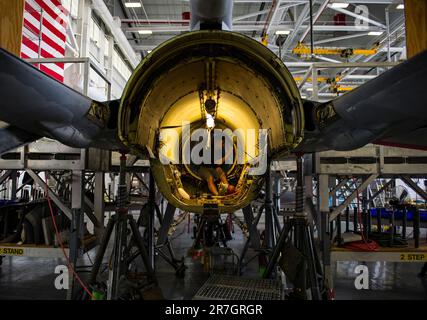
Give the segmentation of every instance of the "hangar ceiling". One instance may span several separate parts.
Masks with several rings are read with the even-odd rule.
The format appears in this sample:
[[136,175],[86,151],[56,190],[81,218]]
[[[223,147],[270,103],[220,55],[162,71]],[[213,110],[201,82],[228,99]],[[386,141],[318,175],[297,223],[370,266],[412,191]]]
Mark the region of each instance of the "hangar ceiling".
[[[311,57],[310,52],[311,39],[310,24],[310,0],[272,0],[268,1],[252,0],[234,0],[233,29],[261,41],[263,35],[267,35],[266,39],[269,48],[283,59],[295,77],[304,76],[309,65],[303,63],[322,62],[360,62],[397,61],[406,57],[403,0],[313,0],[312,14],[313,18],[313,43],[315,48],[326,48],[341,53],[337,54],[320,52]],[[144,56],[161,43],[170,38],[188,30],[189,18],[189,0],[104,0],[113,15],[121,18],[121,26],[134,50]],[[347,79],[350,83],[359,84],[375,76],[378,70],[359,70],[354,68],[350,70],[325,70],[321,76],[334,77],[342,72],[351,73]],[[350,55],[340,54],[347,49],[358,49],[369,50],[360,55],[357,50]],[[296,48],[303,50],[298,54],[292,50]],[[303,90],[310,89],[310,85],[305,85]],[[304,47],[297,47],[300,42]]]

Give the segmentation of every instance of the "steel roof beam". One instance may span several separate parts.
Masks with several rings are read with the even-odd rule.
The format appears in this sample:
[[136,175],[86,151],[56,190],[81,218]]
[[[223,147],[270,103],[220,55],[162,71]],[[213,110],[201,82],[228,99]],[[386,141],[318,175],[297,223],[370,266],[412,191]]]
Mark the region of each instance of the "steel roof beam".
[[[360,4],[399,4],[403,3],[403,0],[331,0],[331,3],[341,3]],[[234,3],[237,4],[259,3],[265,2],[270,3],[274,0],[234,0]],[[284,3],[307,3],[307,1],[305,0],[283,0]],[[183,2],[187,2],[190,0],[183,0]]]
[[[266,10],[261,10],[257,12],[250,13],[245,15],[238,16],[233,18],[233,22],[239,21],[253,17],[254,17],[268,13],[271,10],[269,9],[264,9]],[[287,4],[283,5],[283,0],[282,0],[280,6],[278,6],[278,10],[279,12],[290,8],[296,6],[300,5],[304,2],[299,2],[291,4]]]
[[344,40],[351,39],[359,37],[366,36],[370,33],[369,32],[365,32],[363,33],[355,34],[338,37],[335,37],[321,40],[315,41],[314,40],[314,45],[316,45],[333,42]]
[[[310,9],[310,5],[309,3],[304,6],[295,24],[294,29],[289,35],[285,41],[282,48],[283,52],[285,52],[292,44],[304,22],[304,20],[309,13]],[[283,59],[283,55],[281,58]]]
[[340,3],[359,4],[399,4],[403,4],[403,0],[332,0],[331,3]]
[[[375,27],[368,27],[362,28],[354,26],[346,26],[324,25],[315,25],[313,30],[319,32],[363,32],[378,31],[382,31],[382,29]],[[163,26],[155,25],[157,26],[149,26],[125,28],[124,29],[125,32],[136,32],[145,30],[149,30],[153,32],[161,32],[172,33],[189,31],[188,26],[175,26],[167,24]],[[263,30],[264,26],[262,25],[236,25],[233,27],[233,31],[242,32],[258,31]],[[294,28],[288,24],[272,26],[272,30],[287,30],[291,31],[291,35],[298,29],[308,27],[299,25]],[[296,35],[294,37],[290,37],[295,40]]]
[[328,4],[327,7],[338,12],[343,13],[345,14],[364,21],[381,28],[386,30],[386,26],[374,20],[362,15],[354,13],[354,12],[341,8],[334,7],[330,4]]
[[[323,12],[327,6],[329,4],[330,0],[325,0],[321,5],[320,7],[313,18],[313,25],[316,23],[320,16]],[[305,38],[310,31],[310,26],[307,27],[309,28],[306,28],[303,34],[300,39],[300,42],[303,42]],[[314,31],[314,28],[313,29]]]

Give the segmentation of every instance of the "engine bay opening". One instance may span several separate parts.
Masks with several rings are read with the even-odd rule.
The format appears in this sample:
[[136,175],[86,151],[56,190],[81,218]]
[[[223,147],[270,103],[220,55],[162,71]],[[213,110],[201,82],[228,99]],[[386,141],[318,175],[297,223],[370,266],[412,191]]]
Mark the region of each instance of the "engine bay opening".
[[[155,179],[163,194],[178,207],[198,213],[204,204],[217,203],[223,212],[231,212],[242,207],[256,197],[262,180],[262,173],[254,174],[253,170],[259,166],[261,156],[278,154],[293,149],[301,142],[304,125],[304,117],[301,98],[291,75],[281,61],[269,50],[261,44],[245,36],[231,32],[210,30],[184,34],[158,47],[140,64],[125,89],[120,109],[119,134],[122,142],[134,152],[150,158]],[[225,164],[219,170],[214,166],[203,166],[198,159],[194,160],[192,150],[196,148],[195,158],[205,158],[199,154],[208,144],[203,139],[203,132],[207,135],[220,129],[231,142],[234,162]],[[213,177],[215,186],[210,181]]]
[[[215,204],[222,207],[238,203],[247,198],[252,183],[257,182],[259,177],[250,176],[250,168],[260,160],[259,141],[248,143],[242,129],[233,131],[220,122],[216,124],[216,128],[210,127],[201,120],[189,125],[187,135],[184,128],[179,128],[179,134],[170,134],[172,130],[178,130],[173,126],[165,126],[169,134],[162,134],[162,139],[159,155],[163,168],[159,168],[166,177],[172,194],[176,199],[190,206],[203,206],[207,204]],[[247,144],[256,146],[254,150],[246,150]],[[256,140],[260,137],[253,136]],[[171,135],[176,139],[170,139]]]
[[[163,165],[163,173],[171,186],[172,195],[178,200],[190,206],[216,205],[220,207],[224,207],[241,202],[248,197],[251,184],[261,179],[250,175],[250,168],[263,160],[261,156],[261,124],[256,114],[246,102],[227,92],[222,92],[216,81],[217,76],[207,77],[196,92],[192,92],[175,101],[168,110],[161,121],[157,137],[158,144],[156,149],[157,155]],[[206,64],[206,73],[212,73],[215,69],[214,62],[210,59]],[[264,139],[266,148],[268,140]],[[264,129],[266,139],[268,134]]]

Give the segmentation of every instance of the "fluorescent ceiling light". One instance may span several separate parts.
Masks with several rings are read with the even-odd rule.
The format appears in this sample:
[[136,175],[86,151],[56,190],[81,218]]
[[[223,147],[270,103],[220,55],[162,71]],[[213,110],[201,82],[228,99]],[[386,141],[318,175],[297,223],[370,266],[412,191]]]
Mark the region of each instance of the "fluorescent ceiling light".
[[404,9],[404,4],[398,4],[396,8],[397,9]]
[[331,7],[334,8],[347,8],[349,5],[349,3],[343,3],[335,2],[331,4]]
[[128,8],[136,8],[141,7],[141,3],[139,2],[129,2],[125,3],[125,6]]
[[290,30],[277,30],[276,33],[276,35],[286,35],[290,34]]
[[151,30],[139,30],[138,33],[144,35],[150,35],[154,32]]
[[368,34],[368,35],[373,36],[378,36],[384,33],[381,31],[370,31]]

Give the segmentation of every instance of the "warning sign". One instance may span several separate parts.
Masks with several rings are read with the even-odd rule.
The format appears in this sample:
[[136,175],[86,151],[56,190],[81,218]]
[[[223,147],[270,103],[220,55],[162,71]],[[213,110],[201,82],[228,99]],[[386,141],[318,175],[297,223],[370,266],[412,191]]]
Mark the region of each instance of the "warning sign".
[[6,247],[0,247],[0,255],[8,255],[19,256],[23,256],[24,254],[24,249],[20,248]]
[[418,254],[410,253],[403,253],[401,254],[400,255],[400,259],[401,261],[405,261],[420,262],[427,261],[427,254],[422,253]]

